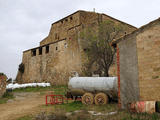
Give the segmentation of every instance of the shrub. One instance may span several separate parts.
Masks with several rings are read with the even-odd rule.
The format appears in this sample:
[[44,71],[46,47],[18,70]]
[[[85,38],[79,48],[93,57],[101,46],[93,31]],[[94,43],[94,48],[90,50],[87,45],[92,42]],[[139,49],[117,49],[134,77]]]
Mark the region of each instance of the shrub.
[[22,73],[24,73],[24,70],[25,68],[23,63],[22,62],[19,66],[18,70]]

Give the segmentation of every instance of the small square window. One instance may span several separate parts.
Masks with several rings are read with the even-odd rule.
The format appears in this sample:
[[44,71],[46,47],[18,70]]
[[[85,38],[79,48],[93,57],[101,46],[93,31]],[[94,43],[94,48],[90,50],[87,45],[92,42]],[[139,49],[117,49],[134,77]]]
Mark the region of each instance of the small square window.
[[72,20],[73,19],[71,15],[70,20]]
[[55,33],[55,39],[59,38],[58,37],[57,33]]
[[67,22],[68,20],[66,17],[65,21]]
[[33,49],[31,52],[32,56],[36,56],[36,49]]
[[46,46],[46,53],[49,53],[49,46],[50,45]]
[[88,52],[90,50],[87,48],[82,49],[85,51],[83,52]]
[[42,55],[42,47],[40,47],[39,50],[39,55]]
[[56,45],[56,50],[58,50],[58,47]]

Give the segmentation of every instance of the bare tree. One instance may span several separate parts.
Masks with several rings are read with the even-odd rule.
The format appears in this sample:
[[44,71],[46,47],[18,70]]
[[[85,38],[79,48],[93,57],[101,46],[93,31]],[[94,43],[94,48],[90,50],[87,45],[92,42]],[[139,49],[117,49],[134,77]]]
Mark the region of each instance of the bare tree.
[[97,69],[100,72],[98,73],[103,73],[103,76],[109,76],[108,72],[109,70],[109,68],[113,62],[115,51],[116,50],[111,47],[111,42],[121,34],[124,30],[124,26],[123,26],[120,24],[115,23],[111,21],[106,21],[99,24],[98,27],[91,27],[84,30],[81,34],[82,43],[83,49],[88,57],[88,59],[85,65],[86,69],[85,70],[89,72],[93,65],[96,65]]

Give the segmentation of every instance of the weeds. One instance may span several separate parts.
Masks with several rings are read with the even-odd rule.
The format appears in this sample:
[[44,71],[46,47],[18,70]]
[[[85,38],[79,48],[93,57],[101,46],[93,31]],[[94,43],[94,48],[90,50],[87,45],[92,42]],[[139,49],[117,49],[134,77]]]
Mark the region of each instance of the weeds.
[[66,118],[65,114],[61,113],[60,114],[57,110],[56,114],[54,113],[47,114],[44,112],[43,112],[39,114],[35,117],[35,120],[67,120],[67,116]]
[[2,104],[6,103],[9,99],[13,99],[14,97],[12,92],[5,92],[4,94],[0,99],[0,104]]
[[18,120],[33,120],[31,116],[24,116],[17,119]]
[[75,101],[67,104],[57,105],[55,106],[56,108],[59,107],[62,109],[63,109],[67,112],[72,112],[76,110],[78,110],[85,109],[85,105],[84,105],[79,101]]
[[122,120],[160,120],[160,115],[156,113],[151,114],[143,113],[139,113],[131,114],[133,113],[128,113],[128,116],[126,117],[124,117],[124,115]]

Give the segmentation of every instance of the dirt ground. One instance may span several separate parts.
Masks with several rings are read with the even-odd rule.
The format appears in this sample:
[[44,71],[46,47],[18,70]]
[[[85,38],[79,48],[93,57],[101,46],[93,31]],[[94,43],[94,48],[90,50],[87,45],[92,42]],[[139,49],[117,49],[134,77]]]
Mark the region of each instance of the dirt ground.
[[[42,113],[49,113],[53,112],[58,114],[55,115],[61,115],[63,114],[69,118],[69,120],[84,120],[89,118],[93,120],[103,120],[107,119],[112,120],[160,120],[160,114],[134,114],[126,112],[128,111],[123,111],[119,110],[118,112],[117,103],[111,103],[107,105],[101,106],[92,105],[90,106],[84,106],[83,104],[79,104],[79,102],[73,103],[75,102],[71,102],[67,104],[62,105],[48,106],[46,108],[45,103],[45,95],[50,93],[50,91],[44,91],[42,92],[13,92],[14,96],[14,99],[11,99],[7,101],[9,102],[2,104],[0,104],[0,120],[16,120],[22,117],[30,115],[34,118],[38,115]],[[60,88],[57,92],[62,92]]]
[[35,92],[31,93],[33,92],[26,93],[22,92],[24,93],[14,93],[15,99],[11,100],[10,100],[5,104],[0,104],[0,120],[15,120],[20,117],[24,116],[28,114],[34,114],[39,112],[40,111],[40,107],[38,106],[45,105],[45,95],[41,95],[39,92]]

